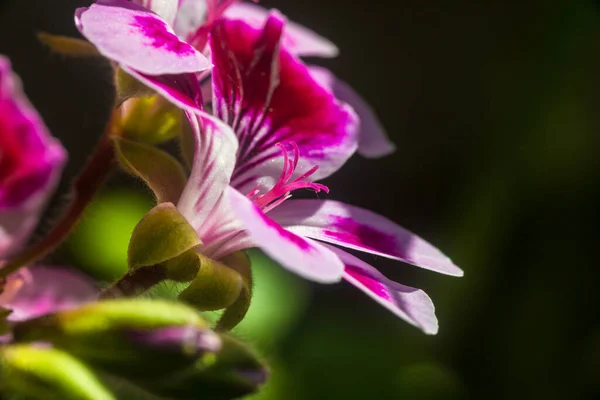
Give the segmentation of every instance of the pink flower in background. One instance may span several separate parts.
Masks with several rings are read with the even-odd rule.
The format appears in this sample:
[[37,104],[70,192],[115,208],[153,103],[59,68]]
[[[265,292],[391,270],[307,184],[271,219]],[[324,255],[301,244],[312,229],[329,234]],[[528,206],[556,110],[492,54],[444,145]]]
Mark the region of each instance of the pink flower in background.
[[6,58],[0,56],[0,259],[7,257],[26,241],[37,223],[39,217],[57,183],[66,159],[66,152],[57,140],[50,135],[44,124],[22,92],[20,81],[12,73],[10,63]]
[[[36,225],[47,202],[58,182],[66,157],[66,152],[58,141],[51,136],[43,122],[22,92],[20,80],[13,74],[9,60],[0,55],[0,269],[3,261],[24,246]],[[29,269],[23,269],[9,276],[0,295],[0,306],[13,309],[10,319],[19,319],[44,313],[94,296],[95,289],[88,280],[65,270],[53,269],[45,267],[34,267]]]

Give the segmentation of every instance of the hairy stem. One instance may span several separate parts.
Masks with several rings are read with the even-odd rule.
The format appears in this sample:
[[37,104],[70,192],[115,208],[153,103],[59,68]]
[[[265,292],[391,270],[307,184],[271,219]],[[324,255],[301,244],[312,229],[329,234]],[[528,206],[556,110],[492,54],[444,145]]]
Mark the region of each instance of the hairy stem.
[[143,267],[129,272],[110,286],[106,288],[101,292],[99,297],[102,299],[106,299],[124,297],[135,297],[141,295],[153,286],[161,282],[166,279],[166,275],[162,266],[158,265]]

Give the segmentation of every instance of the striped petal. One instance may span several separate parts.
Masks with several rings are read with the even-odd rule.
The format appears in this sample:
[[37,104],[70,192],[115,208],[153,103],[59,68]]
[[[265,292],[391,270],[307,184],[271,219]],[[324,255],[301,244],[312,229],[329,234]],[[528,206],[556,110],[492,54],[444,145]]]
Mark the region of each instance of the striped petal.
[[435,335],[438,331],[438,324],[433,303],[427,294],[422,290],[399,284],[388,279],[373,267],[359,259],[339,249],[327,246],[338,255],[345,265],[344,279],[364,292],[370,297],[402,319],[421,329],[427,334]]
[[368,210],[334,201],[308,200],[289,200],[277,207],[269,213],[270,217],[294,233],[311,238],[409,263],[426,269],[453,276],[463,276],[463,271],[438,249],[413,233],[403,228],[386,218]]
[[287,230],[268,217],[250,200],[233,188],[229,188],[226,193],[234,213],[243,224],[246,230],[253,240],[265,253],[282,266],[307,279],[323,283],[332,283],[340,280],[344,270],[344,266],[340,259],[330,250],[314,241],[297,235]]
[[317,164],[320,168],[311,178],[318,180],[336,171],[353,153],[357,146],[357,117],[349,106],[338,102],[335,97],[314,80],[306,66],[287,50],[280,48],[280,41],[284,26],[284,18],[272,12],[262,29],[257,29],[241,20],[218,20],[212,31],[211,40],[212,59],[215,66],[213,70],[213,107],[216,115],[234,128],[240,142],[237,167],[232,180],[235,186],[240,188],[251,182],[259,182],[264,190],[273,182],[262,182],[263,177],[276,178],[283,167],[283,158],[277,143],[293,142],[298,146],[300,158],[298,172],[301,173]]

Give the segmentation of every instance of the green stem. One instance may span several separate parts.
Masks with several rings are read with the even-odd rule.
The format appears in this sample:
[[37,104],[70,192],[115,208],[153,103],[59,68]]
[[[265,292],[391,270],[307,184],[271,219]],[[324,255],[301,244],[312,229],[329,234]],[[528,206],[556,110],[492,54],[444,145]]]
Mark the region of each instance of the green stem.
[[163,281],[167,278],[164,269],[161,265],[153,265],[155,266],[142,267],[129,272],[110,286],[106,288],[101,292],[99,297],[102,299],[107,299],[123,297],[136,297],[142,294],[155,285]]

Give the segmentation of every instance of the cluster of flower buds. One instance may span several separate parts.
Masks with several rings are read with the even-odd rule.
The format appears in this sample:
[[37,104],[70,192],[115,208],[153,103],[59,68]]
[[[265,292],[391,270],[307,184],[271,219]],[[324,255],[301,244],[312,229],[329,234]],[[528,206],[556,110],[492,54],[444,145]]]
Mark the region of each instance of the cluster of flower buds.
[[[395,150],[370,107],[347,85],[322,68],[305,64],[303,56],[335,57],[337,46],[308,29],[289,21],[276,10],[265,10],[258,5],[231,0],[99,0],[89,7],[75,10],[75,23],[84,40],[41,33],[39,37],[54,53],[111,62],[115,82],[114,111],[90,160],[73,184],[72,202],[49,232],[32,246],[25,246],[59,178],[67,154],[25,98],[6,58],[0,58],[0,329],[0,391],[28,398],[113,399],[123,390],[170,398],[230,399],[253,392],[267,379],[266,369],[250,349],[227,333],[245,317],[252,298],[252,265],[243,251],[257,247],[278,264],[302,277],[321,283],[349,282],[401,318],[431,335],[439,329],[431,299],[421,290],[396,283],[342,248],[383,256],[448,275],[461,276],[463,272],[434,246],[388,219],[370,211],[333,200],[291,199],[301,189],[329,193],[328,187],[316,182],[335,173],[356,152],[367,158],[386,156]],[[131,237],[128,254],[129,273],[102,290],[86,277],[72,270],[33,265],[59,245],[68,235],[115,166],[143,181],[155,196],[156,206],[139,222]],[[146,291],[164,280],[186,284],[174,302],[138,298]],[[208,327],[198,312],[224,310],[215,327]],[[168,141],[178,142],[181,153],[175,157],[161,146]]]

